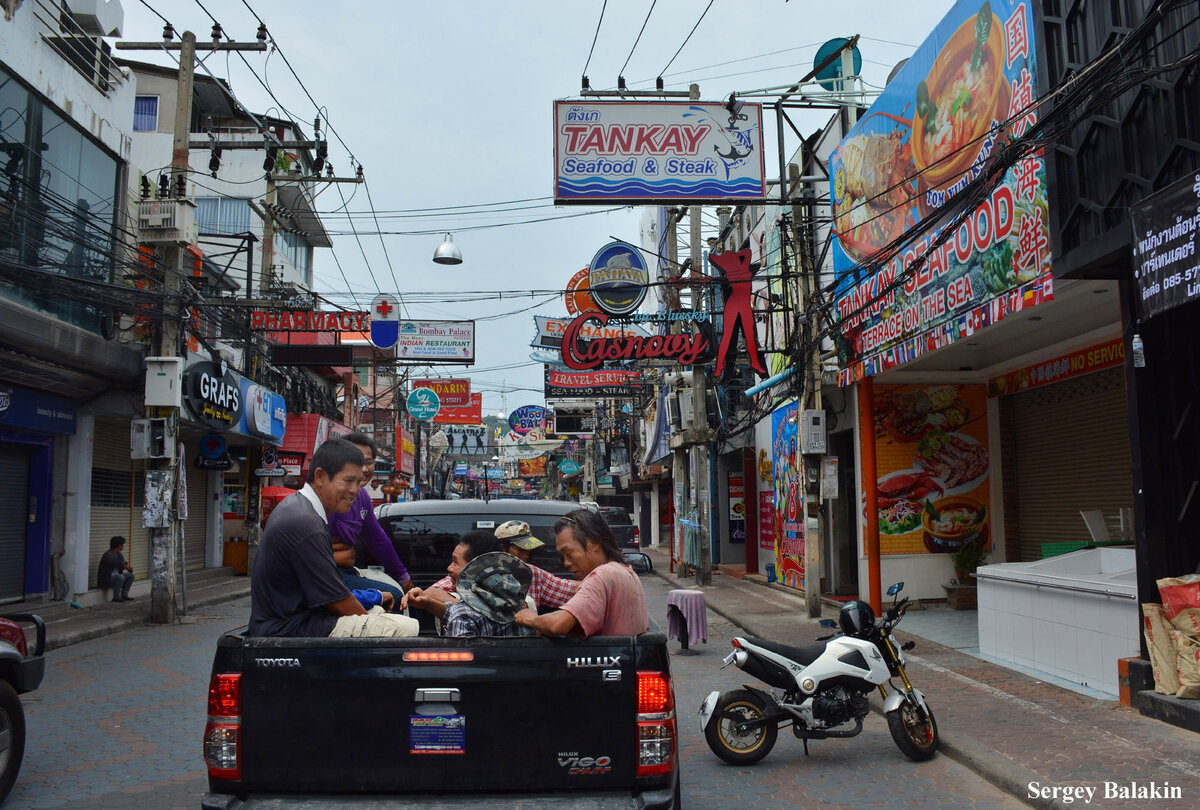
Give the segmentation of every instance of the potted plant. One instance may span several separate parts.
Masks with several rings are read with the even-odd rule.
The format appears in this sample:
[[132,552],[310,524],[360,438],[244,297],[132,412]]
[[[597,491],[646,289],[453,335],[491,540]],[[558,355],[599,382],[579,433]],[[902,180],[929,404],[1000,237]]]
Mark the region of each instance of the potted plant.
[[952,562],[959,584],[975,586],[976,582],[975,573],[978,567],[986,561],[988,554],[983,548],[981,540],[975,540],[960,546],[952,555]]

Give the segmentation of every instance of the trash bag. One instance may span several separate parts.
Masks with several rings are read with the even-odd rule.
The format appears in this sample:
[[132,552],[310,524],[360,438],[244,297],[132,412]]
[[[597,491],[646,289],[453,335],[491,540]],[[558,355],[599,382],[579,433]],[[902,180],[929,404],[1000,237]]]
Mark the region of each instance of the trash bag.
[[1156,693],[1175,695],[1179,689],[1178,664],[1177,652],[1171,634],[1172,628],[1162,604],[1155,603],[1142,604],[1144,633],[1153,673]]
[[1182,699],[1200,699],[1200,640],[1175,630],[1172,634],[1175,645],[1177,657],[1177,670],[1180,684],[1175,696]]
[[1157,584],[1167,616],[1168,620],[1172,619],[1183,610],[1191,608],[1200,608],[1200,574],[1189,574],[1182,577],[1158,579]]

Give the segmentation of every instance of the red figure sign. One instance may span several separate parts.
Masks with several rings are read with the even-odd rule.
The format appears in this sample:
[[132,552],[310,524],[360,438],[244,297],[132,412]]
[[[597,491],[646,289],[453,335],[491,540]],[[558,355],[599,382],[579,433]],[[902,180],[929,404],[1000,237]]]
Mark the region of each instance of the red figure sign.
[[723,374],[727,353],[736,346],[736,332],[739,326],[744,335],[752,367],[761,375],[767,375],[756,341],[756,332],[751,303],[751,285],[753,274],[750,264],[752,254],[750,248],[741,251],[710,255],[709,259],[724,275],[731,290],[725,303],[722,323],[723,333],[717,356],[715,374],[719,379]]

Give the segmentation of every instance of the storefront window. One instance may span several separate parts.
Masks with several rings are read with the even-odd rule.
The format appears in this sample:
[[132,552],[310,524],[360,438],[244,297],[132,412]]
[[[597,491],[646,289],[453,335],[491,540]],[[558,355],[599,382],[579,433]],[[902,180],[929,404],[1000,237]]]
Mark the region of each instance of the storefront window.
[[0,278],[0,295],[97,333],[104,314],[102,307],[74,300],[49,279],[24,280],[21,273],[26,269],[106,283],[113,282],[114,248],[113,240],[118,182],[118,161],[83,134],[81,130],[0,68],[0,256],[17,272]]

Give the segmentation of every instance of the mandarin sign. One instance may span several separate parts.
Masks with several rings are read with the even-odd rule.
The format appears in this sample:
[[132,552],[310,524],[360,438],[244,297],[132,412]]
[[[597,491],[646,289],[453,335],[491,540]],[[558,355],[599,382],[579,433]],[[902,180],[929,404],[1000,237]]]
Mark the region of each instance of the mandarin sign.
[[443,407],[465,407],[471,404],[470,380],[466,378],[453,378],[449,379],[417,379],[412,381],[412,387],[417,388],[430,388],[438,394]]

